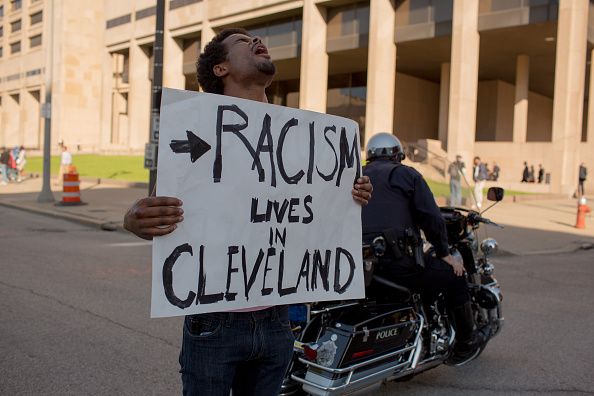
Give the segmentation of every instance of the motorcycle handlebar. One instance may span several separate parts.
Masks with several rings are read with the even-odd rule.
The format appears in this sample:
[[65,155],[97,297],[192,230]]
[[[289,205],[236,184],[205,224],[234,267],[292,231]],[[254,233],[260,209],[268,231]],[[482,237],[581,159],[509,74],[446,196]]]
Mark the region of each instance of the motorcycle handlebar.
[[477,223],[482,223],[495,226],[499,228],[504,228],[504,226],[498,224],[492,221],[487,218],[482,217],[479,213],[475,212],[471,212],[468,216],[472,222]]

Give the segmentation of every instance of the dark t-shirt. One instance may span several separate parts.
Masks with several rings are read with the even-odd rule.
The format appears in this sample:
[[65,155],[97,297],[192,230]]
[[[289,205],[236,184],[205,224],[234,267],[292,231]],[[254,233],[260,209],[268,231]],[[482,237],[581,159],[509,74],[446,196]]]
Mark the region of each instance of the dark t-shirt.
[[0,154],[0,164],[8,165],[9,159],[9,153],[6,151]]

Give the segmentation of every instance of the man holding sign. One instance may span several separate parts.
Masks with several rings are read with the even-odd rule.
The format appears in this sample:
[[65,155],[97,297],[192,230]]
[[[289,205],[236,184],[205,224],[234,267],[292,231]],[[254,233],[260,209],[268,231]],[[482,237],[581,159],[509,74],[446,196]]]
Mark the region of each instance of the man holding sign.
[[227,29],[218,34],[206,47],[198,62],[198,80],[205,92],[226,95],[221,96],[166,90],[163,95],[160,133],[158,185],[159,194],[184,197],[185,214],[180,199],[169,196],[148,197],[137,201],[125,216],[125,228],[145,240],[158,236],[153,245],[153,316],[186,315],[180,361],[184,394],[227,396],[232,388],[234,395],[277,395],[292,353],[293,337],[288,321],[287,303],[362,297],[362,271],[360,265],[360,212],[343,195],[350,190],[354,200],[363,205],[370,199],[372,187],[367,177],[358,177],[353,187],[352,182],[359,173],[358,130],[355,123],[341,118],[258,103],[267,103],[265,91],[275,74],[275,67],[260,39],[241,29]]

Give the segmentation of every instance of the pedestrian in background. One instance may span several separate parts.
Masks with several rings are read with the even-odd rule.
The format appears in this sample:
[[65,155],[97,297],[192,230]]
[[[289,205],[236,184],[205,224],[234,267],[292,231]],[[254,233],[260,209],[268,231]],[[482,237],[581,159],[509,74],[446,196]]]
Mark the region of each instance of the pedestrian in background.
[[533,183],[535,182],[535,170],[533,165],[531,165],[530,168],[529,173],[528,182]]
[[0,175],[1,179],[0,181],[0,185],[7,185],[9,180],[8,177],[8,170],[9,154],[5,147],[2,147],[0,151]]
[[587,176],[587,169],[584,163],[583,162],[580,164],[579,171],[578,194],[579,198],[585,194],[584,189],[584,184],[586,180]]
[[58,178],[56,185],[60,185],[61,184],[63,179],[63,175],[68,172],[69,169],[72,164],[72,156],[70,152],[68,150],[67,146],[63,145],[62,146],[62,152],[61,157],[60,168]]
[[485,164],[481,162],[480,157],[476,156],[474,159],[473,175],[473,179],[475,183],[474,188],[474,197],[476,202],[475,207],[480,210],[482,206],[483,196],[483,191],[488,175],[487,169]]
[[521,182],[523,183],[527,183],[529,180],[530,172],[526,160],[524,163],[524,168],[522,174],[522,178]]
[[8,179],[12,181],[16,181],[17,179],[17,165],[16,160],[18,153],[18,148],[15,147],[14,149],[9,151],[8,166]]
[[498,180],[500,173],[500,168],[496,162],[495,163],[494,161],[493,170],[490,175],[490,180],[494,181],[498,181]]
[[539,164],[538,177],[538,183],[541,184],[543,182],[544,178],[544,176],[545,172],[543,166],[542,168],[542,164]]
[[23,178],[23,172],[27,161],[26,156],[26,152],[25,147],[21,145],[19,149],[18,155],[16,159],[17,171],[17,182],[21,182]]
[[456,161],[451,163],[448,168],[448,173],[450,177],[450,206],[460,206],[462,202],[461,185],[461,177],[465,172],[465,165],[460,155],[456,155]]

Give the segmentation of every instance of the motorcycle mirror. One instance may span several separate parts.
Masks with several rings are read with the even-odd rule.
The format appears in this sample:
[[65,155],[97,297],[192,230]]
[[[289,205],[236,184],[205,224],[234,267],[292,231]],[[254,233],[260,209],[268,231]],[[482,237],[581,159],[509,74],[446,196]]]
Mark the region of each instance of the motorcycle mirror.
[[487,194],[487,198],[489,201],[493,201],[498,202],[502,201],[504,196],[504,189],[499,187],[490,187],[488,190]]

